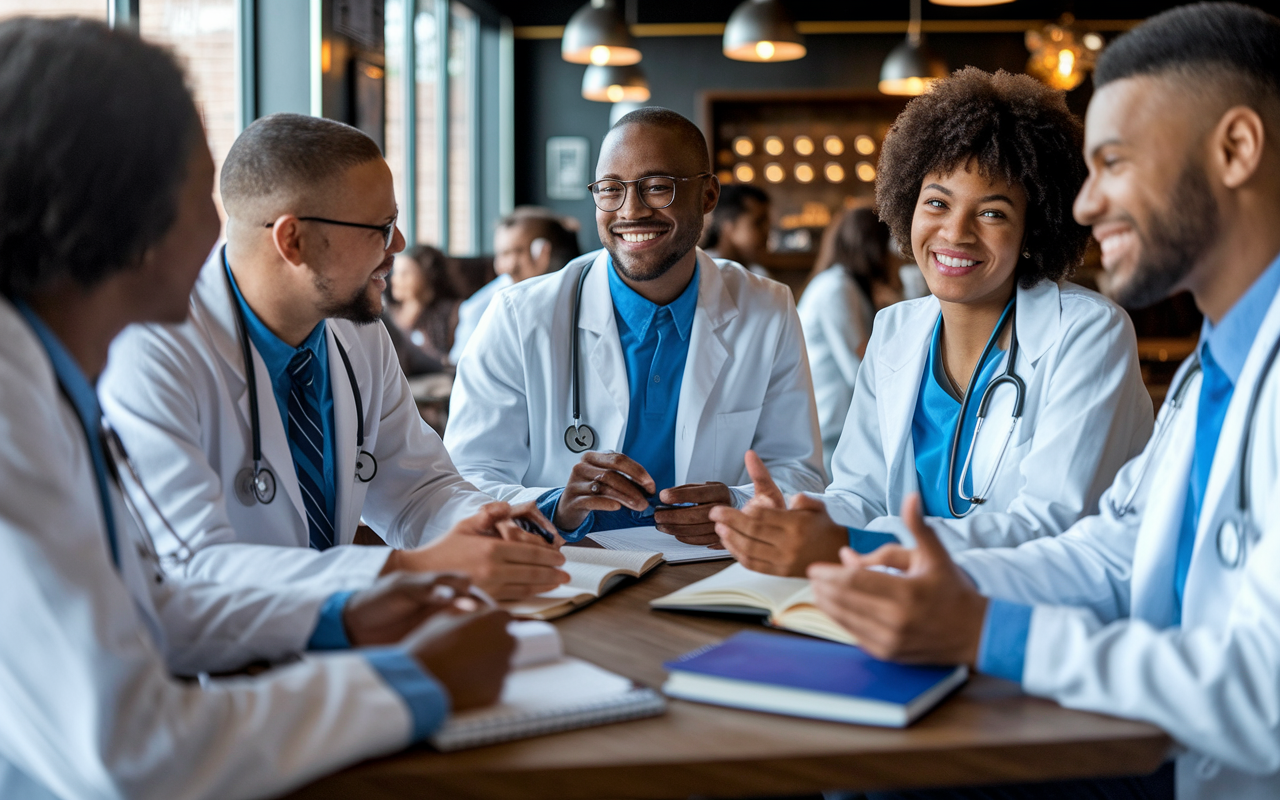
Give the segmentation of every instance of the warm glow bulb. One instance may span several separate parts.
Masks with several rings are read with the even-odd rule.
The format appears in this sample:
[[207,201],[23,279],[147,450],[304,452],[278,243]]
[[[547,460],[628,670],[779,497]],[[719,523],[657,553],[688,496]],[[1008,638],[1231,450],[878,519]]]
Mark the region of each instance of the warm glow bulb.
[[873,182],[876,177],[876,169],[871,163],[863,161],[857,164],[856,169],[856,173],[859,179],[865,182]]
[[609,64],[611,59],[611,51],[609,47],[602,45],[598,45],[591,48],[589,55],[590,62],[595,65],[601,66]]
[[876,144],[874,138],[864,134],[856,137],[855,142],[855,148],[857,152],[863,155],[869,155],[875,152]]
[[608,87],[606,91],[606,95],[609,101],[615,103],[620,102],[624,99],[625,95],[624,87],[615,84]]
[[777,136],[769,136],[764,141],[764,148],[767,153],[774,156],[780,155],[784,152],[785,146],[781,138]]
[[755,47],[756,53],[762,60],[769,60],[774,56],[776,48],[772,42],[765,40],[757,43]]
[[1083,37],[1083,44],[1089,49],[1094,51],[1101,50],[1104,44],[1104,41],[1102,37],[1096,33],[1091,32],[1085,34]]
[[742,157],[750,156],[754,151],[754,144],[750,138],[746,136],[738,136],[733,141],[732,146],[735,153]]
[[766,180],[772,183],[780,183],[785,179],[786,173],[782,166],[776,163],[771,163],[766,166],[764,173]]
[[845,173],[843,168],[838,162],[830,162],[824,166],[824,174],[827,180],[831,183],[841,183],[845,178]]
[[815,175],[813,168],[807,163],[801,162],[796,165],[794,170],[796,180],[801,183],[809,183],[814,179]]
[[1065,78],[1070,77],[1074,68],[1075,57],[1073,52],[1069,49],[1064,49],[1059,52],[1057,68],[1058,73]]
[[795,138],[793,142],[793,147],[798,155],[804,156],[808,156],[813,154],[815,150],[815,146],[813,141],[809,136],[801,135]]
[[734,177],[740,183],[749,183],[754,180],[755,175],[754,170],[749,164],[743,163],[739,163],[734,170]]
[[833,135],[829,135],[824,138],[823,143],[824,148],[827,153],[834,156],[838,156],[842,154],[845,148],[843,140],[839,136]]

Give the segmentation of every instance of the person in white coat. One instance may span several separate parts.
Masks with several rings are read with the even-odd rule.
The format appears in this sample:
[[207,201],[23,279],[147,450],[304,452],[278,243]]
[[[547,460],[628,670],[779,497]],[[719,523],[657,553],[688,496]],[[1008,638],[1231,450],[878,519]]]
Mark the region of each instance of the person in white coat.
[[534,500],[571,541],[595,530],[652,525],[691,544],[717,543],[708,512],[717,503],[743,504],[751,493],[741,458],[753,446],[791,491],[820,490],[824,482],[810,377],[799,323],[789,289],[728,262],[717,262],[695,248],[705,213],[715,206],[718,189],[701,132],[689,121],[667,109],[647,108],[628,113],[611,129],[603,144],[592,189],[603,250],[584,255],[559,272],[516,285],[497,296],[458,367],[445,443],[463,475],[492,496],[512,502]]
[[[237,138],[224,162],[220,187],[227,215],[227,244],[208,259],[192,294],[190,319],[179,325],[134,326],[117,340],[99,390],[107,416],[136,460],[144,496],[138,501],[170,567],[196,578],[251,585],[318,579],[345,586],[365,586],[378,575],[402,569],[463,571],[497,599],[516,599],[555,587],[567,578],[557,549],[532,533],[474,536],[460,523],[491,500],[458,475],[438,436],[422,421],[386,330],[378,321],[387,274],[404,241],[398,230],[391,174],[375,142],[349,125],[304,115],[278,114],[255,121]],[[396,549],[352,545],[361,520]],[[515,511],[552,528],[531,505]]]
[[[1134,329],[1125,311],[1098,294],[1063,281],[1082,261],[1089,231],[1072,221],[1070,203],[1087,173],[1080,150],[1083,129],[1061,95],[1028,76],[966,68],[939,83],[900,114],[884,143],[877,173],[877,209],[897,240],[909,244],[933,294],[890,306],[877,315],[833,465],[833,480],[822,499],[798,498],[789,510],[771,489],[746,513],[724,508],[721,533],[730,549],[751,570],[798,576],[814,561],[831,560],[845,543],[864,553],[910,534],[895,513],[907,495],[920,491],[926,514],[950,550],[1009,545],[1061,533],[1083,516],[1096,512],[1099,498],[1124,463],[1142,450],[1152,430],[1151,400],[1141,380]],[[753,475],[768,484],[767,471],[756,467]]]
[[[513,646],[502,611],[475,612],[441,611],[466,581],[406,574],[355,594],[313,587],[272,590],[168,581],[118,486],[119,451],[103,432],[92,381],[104,364],[110,339],[130,322],[182,319],[196,273],[220,226],[211,195],[214,169],[194,104],[172,55],[129,34],[90,21],[16,19],[0,24],[0,106],[11,111],[0,117],[0,362],[0,597],[7,609],[0,617],[0,689],[6,699],[0,726],[0,796],[7,798],[214,800],[276,796],[342,766],[400,749],[430,733],[450,711],[493,701],[500,691]],[[298,662],[251,677],[212,678],[205,674],[239,670],[258,660]],[[413,630],[401,645],[328,654],[303,651],[395,642]]]
[[[1075,202],[1075,214],[1100,239],[1109,292],[1124,304],[1139,307],[1181,290],[1189,289],[1206,319],[1197,350],[1178,372],[1148,448],[1121,471],[1098,511],[1055,538],[949,556],[928,524],[908,507],[916,548],[887,547],[865,559],[845,551],[841,564],[815,564],[809,571],[820,606],[857,636],[861,645],[879,657],[933,663],[967,663],[1069,707],[1143,720],[1162,727],[1176,742],[1176,762],[1108,797],[1275,799],[1280,786],[1280,507],[1280,335],[1280,46],[1280,19],[1241,4],[1189,5],[1158,15],[1111,43],[1099,60],[1085,126],[1089,177]],[[993,792],[925,793],[924,797],[1044,797],[1043,789]],[[867,569],[871,563],[899,567],[901,576]]]

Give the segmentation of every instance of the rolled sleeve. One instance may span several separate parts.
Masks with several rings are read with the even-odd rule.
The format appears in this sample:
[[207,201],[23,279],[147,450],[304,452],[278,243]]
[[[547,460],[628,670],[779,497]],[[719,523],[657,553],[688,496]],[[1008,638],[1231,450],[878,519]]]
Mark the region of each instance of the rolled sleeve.
[[870,553],[882,546],[888,544],[899,544],[900,540],[893,534],[851,527],[847,527],[849,547],[858,553],[863,554]]
[[345,629],[343,614],[346,604],[355,591],[340,591],[329,596],[321,607],[317,623],[307,643],[307,650],[313,651],[326,650],[342,650],[351,648]]
[[977,669],[981,672],[1016,682],[1021,683],[1025,664],[1027,644],[1033,610],[1033,606],[994,599],[990,599],[981,635],[977,663]]
[[[554,523],[554,517],[557,504],[564,490],[563,487],[547,491],[536,500],[536,504],[539,510],[546,518]],[[595,520],[595,511],[589,511],[580,526],[571,531],[560,529],[557,524],[557,529],[563,539],[567,542],[577,542],[594,530]]]
[[416,743],[424,740],[442,725],[450,712],[450,698],[442,685],[420,667],[416,660],[405,651],[395,647],[365,649],[360,652],[379,675],[404,701],[410,710],[413,722],[412,741]]

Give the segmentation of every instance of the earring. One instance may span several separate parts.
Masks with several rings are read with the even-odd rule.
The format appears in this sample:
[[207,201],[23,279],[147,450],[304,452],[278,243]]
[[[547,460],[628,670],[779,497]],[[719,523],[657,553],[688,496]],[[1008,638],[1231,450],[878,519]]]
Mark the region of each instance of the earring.
[[1024,250],[1022,254],[1023,258],[1026,259],[1030,259],[1031,257],[1029,250]]

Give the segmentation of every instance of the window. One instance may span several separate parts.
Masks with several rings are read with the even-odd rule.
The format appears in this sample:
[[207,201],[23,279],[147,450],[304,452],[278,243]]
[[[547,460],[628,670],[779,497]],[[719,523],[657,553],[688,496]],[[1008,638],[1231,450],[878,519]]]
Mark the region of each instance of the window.
[[478,21],[474,12],[455,0],[450,6],[448,69],[449,127],[449,192],[448,197],[449,253],[469,255],[482,249],[479,242],[474,241],[474,193],[478,184],[475,166],[475,142],[478,64]]
[[82,16],[107,21],[107,0],[0,0],[0,20],[23,15],[46,16]]

